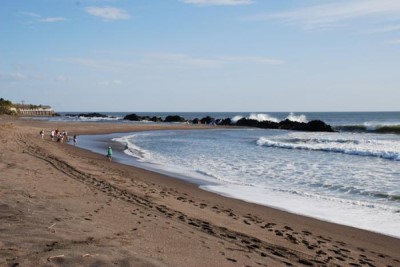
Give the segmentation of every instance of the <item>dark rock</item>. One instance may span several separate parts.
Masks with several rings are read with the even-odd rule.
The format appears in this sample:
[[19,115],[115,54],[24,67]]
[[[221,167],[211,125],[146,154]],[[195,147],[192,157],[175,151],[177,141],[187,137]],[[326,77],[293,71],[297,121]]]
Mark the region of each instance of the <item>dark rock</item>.
[[224,119],[220,119],[216,120],[216,124],[219,125],[231,125],[232,123],[231,119],[230,118],[226,118]]
[[150,121],[151,119],[151,117],[149,116],[139,116],[140,120],[143,121]]
[[170,115],[166,117],[164,121],[165,122],[185,122],[185,119],[184,118],[179,116],[180,115]]
[[80,114],[66,114],[66,116],[75,117],[79,117],[96,118],[109,118],[110,116],[98,113],[82,113]]
[[[260,121],[252,119],[243,118],[238,120],[236,124],[237,126],[254,127],[266,129],[277,129],[290,130],[303,131],[326,132],[332,132],[334,131],[330,125],[328,125],[322,121],[318,120],[314,120],[307,123],[293,121],[286,119],[278,123],[270,121]],[[227,123],[223,125],[228,125]]]
[[236,123],[237,126],[242,126],[253,127],[257,127],[259,122],[258,120],[243,118],[239,120]]
[[306,125],[307,124],[299,122],[288,120],[290,119],[286,119],[284,120],[279,122],[279,129],[290,130],[296,130],[305,131]]
[[259,122],[257,126],[258,128],[269,129],[279,129],[279,124],[275,122],[269,121],[262,121],[260,122]]
[[331,126],[319,120],[314,120],[307,123],[291,121],[287,119],[286,120],[279,122],[279,129],[292,130],[303,131],[324,132],[333,132],[333,130]]
[[140,116],[136,114],[129,114],[124,117],[124,120],[137,121],[147,121],[158,122],[162,122],[162,121],[161,117],[152,116],[154,117],[146,116]]
[[203,118],[199,121],[203,124],[211,124],[215,119],[209,116]]
[[[276,129],[291,130],[302,131],[325,132],[335,132],[331,126],[320,120],[313,120],[307,123],[294,121],[287,119],[280,121],[279,123],[271,121],[260,121],[252,119],[245,118],[239,119],[236,123],[232,123],[232,121],[230,118],[220,119],[215,119],[209,116],[207,116],[201,119],[196,118],[191,121],[194,124],[203,124],[228,125],[232,125],[248,127],[254,127],[266,129]],[[151,116],[140,116],[136,114],[129,114],[124,117],[124,120],[136,121],[140,121],[165,122],[184,122],[188,120],[178,115],[169,115],[163,121],[161,117]],[[98,113],[87,113],[85,114],[67,114],[66,116],[78,117],[77,116],[93,118],[113,118],[113,117]]]
[[141,117],[136,114],[130,114],[128,115],[127,115],[123,118],[124,120],[137,121],[141,121],[142,119]]
[[333,128],[331,126],[320,120],[313,120],[309,122],[308,123],[308,131],[319,131],[330,132],[334,132]]
[[150,120],[150,121],[155,122],[162,122],[162,118],[160,117],[153,116]]

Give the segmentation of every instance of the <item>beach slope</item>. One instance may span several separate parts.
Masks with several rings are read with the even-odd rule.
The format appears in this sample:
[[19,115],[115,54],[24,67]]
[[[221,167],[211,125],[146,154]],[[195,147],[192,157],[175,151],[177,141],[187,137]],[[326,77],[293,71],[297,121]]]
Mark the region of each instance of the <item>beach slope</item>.
[[141,126],[87,123],[58,123],[22,120],[0,116],[0,266],[316,266],[400,266],[400,240],[379,234],[317,220],[254,204],[228,198],[198,189],[195,185],[177,179],[130,166],[108,161],[106,157],[66,144],[54,142],[47,136],[42,140],[38,132],[43,128],[47,133],[54,128],[66,129],[71,133],[87,134],[169,129],[196,129],[200,126]]

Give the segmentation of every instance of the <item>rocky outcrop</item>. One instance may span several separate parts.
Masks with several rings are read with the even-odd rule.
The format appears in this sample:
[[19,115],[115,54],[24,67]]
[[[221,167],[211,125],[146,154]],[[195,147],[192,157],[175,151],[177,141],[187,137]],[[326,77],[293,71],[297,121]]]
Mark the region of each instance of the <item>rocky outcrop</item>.
[[177,116],[179,115],[167,116],[164,121],[161,117],[151,116],[140,116],[136,114],[128,114],[130,115],[126,115],[123,119],[125,120],[136,121],[143,121],[162,122],[184,122],[186,121],[183,117]]
[[[283,120],[279,122],[267,121],[260,121],[252,119],[244,118],[240,119],[235,124],[230,118],[220,119],[216,119],[209,116],[200,119],[196,118],[189,122],[196,124],[208,124],[229,126],[236,126],[253,127],[265,129],[278,129],[289,130],[302,131],[325,132],[332,132],[334,131],[331,126],[320,120],[313,120],[307,123],[303,122],[292,121],[288,119]],[[168,116],[163,120],[159,117],[140,116],[135,114],[131,114],[124,117],[124,120],[139,121],[168,122],[184,122],[189,121],[178,115],[172,115]]]
[[186,120],[182,117],[178,115],[169,115],[171,116],[167,116],[164,121],[165,122],[185,122]]
[[254,127],[266,129],[276,129],[291,130],[302,131],[325,132],[332,132],[334,131],[331,126],[327,124],[320,120],[313,120],[307,123],[301,122],[292,121],[288,119],[278,122],[280,123],[269,121],[260,121],[252,119],[242,118],[235,124],[239,126]]
[[146,116],[140,116],[136,114],[128,114],[130,115],[126,115],[123,119],[125,120],[136,121],[148,121],[157,122],[161,122],[163,121],[161,117],[152,116],[154,117]]
[[123,118],[124,120],[137,121],[141,121],[142,119],[142,117],[137,115],[138,114],[131,114],[127,115]]
[[73,114],[66,114],[66,116],[73,117],[79,117],[96,118],[110,118],[112,117],[104,114],[93,112],[95,113],[89,113]]
[[215,119],[209,116],[203,118],[199,121],[203,124],[210,124],[215,121]]

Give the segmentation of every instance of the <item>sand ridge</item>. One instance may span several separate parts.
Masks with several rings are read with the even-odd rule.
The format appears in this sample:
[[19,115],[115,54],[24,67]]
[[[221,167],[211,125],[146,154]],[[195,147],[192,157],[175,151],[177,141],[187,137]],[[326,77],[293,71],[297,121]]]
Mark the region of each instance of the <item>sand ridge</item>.
[[[59,127],[82,133],[100,133],[122,131],[149,130],[148,126],[105,125],[80,123],[66,124],[17,120],[3,117],[0,126],[0,180],[0,265],[11,266],[245,266],[400,266],[400,240],[369,232],[316,220],[241,201],[230,199],[200,190],[195,186],[173,178],[129,166],[107,161],[103,155],[98,155],[69,145],[52,142],[48,137],[41,141],[38,129]],[[164,129],[173,127],[153,126],[149,129]],[[194,127],[174,126],[186,129]]]

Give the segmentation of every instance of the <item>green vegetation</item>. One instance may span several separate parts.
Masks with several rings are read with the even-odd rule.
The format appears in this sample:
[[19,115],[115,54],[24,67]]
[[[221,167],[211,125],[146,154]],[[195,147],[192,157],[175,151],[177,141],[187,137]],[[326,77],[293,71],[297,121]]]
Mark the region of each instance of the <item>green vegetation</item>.
[[44,109],[52,108],[48,106],[29,104],[25,104],[13,103],[10,101],[3,98],[0,98],[0,114],[17,115],[39,116],[52,115],[54,115],[54,112],[46,113],[47,112],[42,110]]
[[15,107],[19,109],[21,108],[26,109],[37,109],[42,108],[42,105],[26,104],[14,104],[14,108]]
[[13,103],[11,101],[3,99],[4,98],[0,98],[0,114],[13,114],[12,108],[14,107]]

